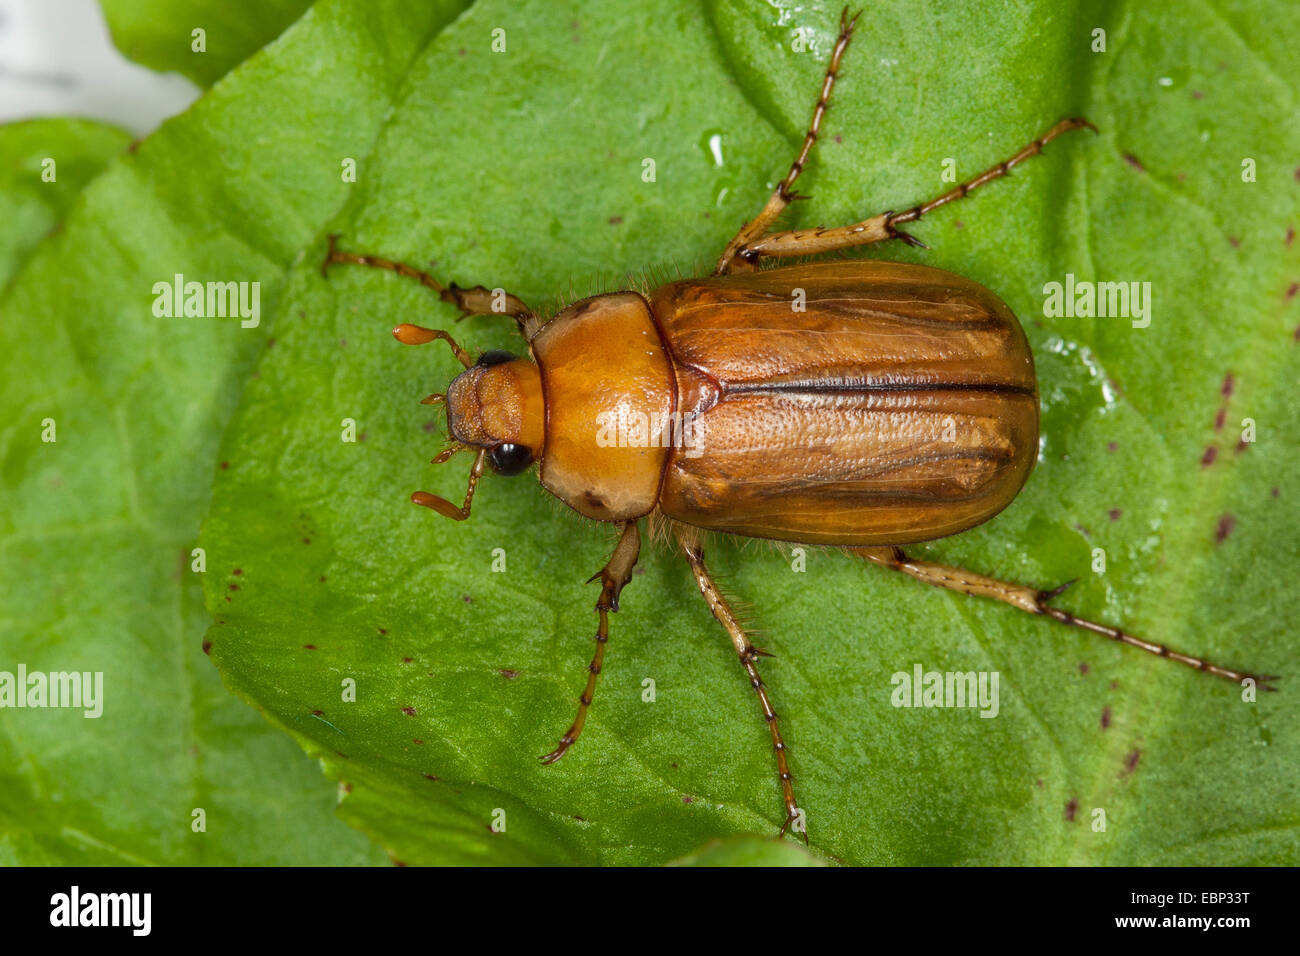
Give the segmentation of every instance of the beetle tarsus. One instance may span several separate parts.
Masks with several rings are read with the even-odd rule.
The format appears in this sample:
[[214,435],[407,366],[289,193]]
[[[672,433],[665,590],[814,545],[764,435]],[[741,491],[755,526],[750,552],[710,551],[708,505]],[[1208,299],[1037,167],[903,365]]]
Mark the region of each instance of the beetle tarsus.
[[928,250],[929,246],[923,241],[909,233],[897,229],[890,225],[889,228],[892,238],[898,239],[910,246]]
[[850,17],[846,6],[841,13],[840,30],[828,63],[819,97],[814,107],[811,121],[799,153],[786,174],[757,216],[751,221],[746,223],[727,245],[715,268],[715,276],[737,271],[737,259],[750,269],[757,264],[759,256],[747,247],[765,235],[779,216],[794,198],[793,186],[808,161],[830,103],[830,96],[835,83],[843,56],[850,43],[858,15]]
[[327,252],[321,264],[320,270],[322,276],[327,276],[329,266],[338,261],[336,258],[336,245],[340,234],[336,233],[328,235],[328,243]]
[[801,813],[797,806],[787,807],[787,815],[778,832],[778,839],[784,838],[794,825],[795,827],[795,831],[803,840],[806,846],[810,845],[806,827],[795,825],[801,823]]
[[575,738],[563,737],[555,750],[539,757],[540,762],[547,765],[555,763],[563,757],[569,748],[575,742]]
[[326,255],[321,266],[321,275],[326,277],[331,264],[351,264],[386,270],[416,281],[437,294],[442,300],[454,305],[462,312],[461,319],[473,315],[503,314],[513,319],[521,333],[530,340],[541,326],[541,321],[522,300],[502,290],[488,290],[481,285],[468,289],[455,285],[445,286],[426,271],[398,261],[371,255],[363,255],[337,250],[338,233],[329,235]]
[[1077,578],[1066,581],[1052,590],[1039,591],[1038,596],[1039,603],[1045,603],[1065,592],[1068,589],[1077,582]]
[[753,645],[704,563],[703,552],[698,542],[678,537],[700,591],[715,618],[727,632],[757,696],[769,729],[777,763],[778,775],[787,816],[780,832],[782,836],[797,819],[806,842],[807,838],[793,790],[793,778],[789,768],[786,745],[779,729],[778,720],[756,666],[756,658],[769,655]]
[[921,581],[961,593],[996,599],[1026,612],[1046,616],[1060,623],[1085,630],[1212,675],[1239,683],[1248,679],[1266,690],[1276,690],[1268,684],[1278,677],[1231,669],[1173,649],[1165,645],[1137,637],[1117,628],[1083,619],[1045,603],[1073,584],[1074,579],[1047,592],[985,576],[968,570],[910,558],[898,547],[852,547],[850,553],[876,564],[904,573]]
[[618,611],[618,597],[630,578],[639,554],[640,538],[636,520],[622,522],[620,537],[606,565],[586,582],[602,579],[602,591],[596,605],[599,621],[596,637],[597,647],[591,662],[588,666],[588,678],[579,702],[577,715],[554,751],[539,758],[543,764],[551,764],[559,760],[578,739],[585,723],[587,713],[593,700],[597,680],[603,669],[604,652],[609,636],[608,613]]

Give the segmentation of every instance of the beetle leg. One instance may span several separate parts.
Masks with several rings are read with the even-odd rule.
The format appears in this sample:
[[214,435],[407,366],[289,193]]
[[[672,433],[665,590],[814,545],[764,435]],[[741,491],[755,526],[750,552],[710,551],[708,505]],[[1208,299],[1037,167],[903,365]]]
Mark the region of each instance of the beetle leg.
[[789,171],[755,219],[745,224],[727,246],[717,264],[715,274],[752,270],[758,258],[748,256],[747,248],[766,233],[791,201],[799,197],[791,190],[809,157],[824,118],[843,55],[849,44],[859,15],[850,18],[847,7],[841,13],[840,30],[825,75],[820,96],[814,108],[812,119],[799,153]]
[[894,547],[849,548],[850,553],[876,564],[904,573],[924,582],[963,593],[996,599],[1032,614],[1045,615],[1061,623],[1081,628],[1153,654],[1238,683],[1248,678],[1267,691],[1276,690],[1268,683],[1279,679],[1273,675],[1262,675],[1226,668],[1203,659],[1180,652],[1161,644],[1136,637],[1116,628],[1081,619],[1066,611],[1050,606],[1047,602],[1064,591],[1073,581],[1049,591],[1043,591],[1022,585],[1005,582],[962,569],[909,558],[901,549]]
[[975,189],[1007,174],[1016,166],[1042,151],[1045,145],[1064,133],[1081,128],[1096,129],[1088,120],[1078,117],[1063,119],[1040,137],[1028,144],[1008,159],[993,166],[974,178],[933,199],[902,212],[888,211],[851,225],[833,228],[821,227],[772,233],[754,238],[737,253],[741,258],[754,263],[764,257],[804,256],[829,252],[891,239],[899,239],[911,245],[925,247],[923,242],[897,228],[901,224],[917,221],[924,215],[946,204],[965,197]]
[[429,274],[409,265],[380,257],[347,252],[337,249],[338,233],[328,236],[328,250],[321,266],[321,274],[326,276],[330,265],[337,264],[352,264],[384,269],[415,280],[438,294],[441,299],[454,305],[462,312],[461,318],[480,315],[507,315],[513,318],[524,337],[529,341],[541,326],[540,320],[522,300],[501,290],[489,290],[481,286],[466,290],[455,285],[444,286]]
[[541,757],[542,762],[548,764],[558,761],[577,740],[583,728],[588,710],[592,702],[597,679],[602,670],[605,647],[608,640],[608,613],[618,611],[620,593],[629,580],[639,554],[640,540],[637,521],[621,522],[621,535],[610,558],[604,568],[590,579],[588,583],[600,577],[602,585],[601,595],[596,605],[599,621],[596,637],[597,647],[589,667],[585,689],[580,697],[577,715],[554,751]]
[[713,615],[729,634],[742,664],[757,695],[772,738],[786,811],[786,817],[778,834],[782,836],[793,826],[808,841],[803,815],[796,804],[787,757],[786,746],[779,730],[777,717],[756,667],[758,657],[771,655],[754,646],[704,564],[702,547],[696,542],[682,539],[684,551],[700,590]]

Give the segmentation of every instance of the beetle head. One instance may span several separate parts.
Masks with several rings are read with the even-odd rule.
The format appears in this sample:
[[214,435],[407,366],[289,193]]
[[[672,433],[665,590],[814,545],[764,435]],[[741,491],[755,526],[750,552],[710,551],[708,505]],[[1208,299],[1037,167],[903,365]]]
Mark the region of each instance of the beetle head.
[[453,440],[468,447],[487,450],[487,461],[496,472],[505,475],[517,474],[542,455],[544,437],[544,404],[538,367],[533,361],[498,351],[489,351],[453,380],[446,395],[449,434]]

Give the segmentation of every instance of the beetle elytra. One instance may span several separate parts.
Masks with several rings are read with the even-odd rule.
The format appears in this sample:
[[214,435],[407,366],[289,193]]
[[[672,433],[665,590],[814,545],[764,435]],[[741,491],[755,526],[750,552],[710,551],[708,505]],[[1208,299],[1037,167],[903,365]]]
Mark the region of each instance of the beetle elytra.
[[[576,742],[583,728],[604,663],[610,620],[639,556],[641,519],[663,526],[680,547],[710,611],[730,637],[770,730],[786,813],[782,827],[807,835],[777,717],[757,668],[764,651],[754,645],[704,563],[704,536],[710,532],[832,547],[935,586],[994,599],[1231,680],[1267,684],[1276,678],[1230,669],[1060,610],[1050,603],[1067,585],[1045,591],[909,557],[902,546],[956,534],[992,518],[1015,498],[1037,460],[1039,409],[1033,359],[1021,325],[996,295],[962,276],[919,265],[848,259],[760,269],[761,260],[823,253],[895,239],[923,245],[899,228],[1007,173],[1063,133],[1093,126],[1082,118],[1065,118],[1012,156],[929,202],[836,228],[773,230],[816,141],[856,19],[844,13],[803,148],[763,208],[725,247],[712,276],[669,283],[646,294],[632,291],[590,296],[545,319],[514,296],[448,285],[402,262],[340,250],[332,236],[321,273],[334,263],[383,268],[417,280],[467,315],[510,315],[529,344],[524,358],[493,351],[474,358],[443,331],[402,323],[392,333],[405,345],[445,341],[466,370],[425,403],[445,403],[451,444],[434,462],[466,450],[475,454],[462,506],[420,491],[411,500],[456,520],[468,519],[475,487],[486,469],[512,476],[537,463],[540,484],[577,513],[618,527],[618,541],[599,578],[597,643],[574,721],[544,762],[554,763]],[[671,422],[667,440],[608,441],[611,422]],[[807,298],[803,311],[790,308],[795,289]]]

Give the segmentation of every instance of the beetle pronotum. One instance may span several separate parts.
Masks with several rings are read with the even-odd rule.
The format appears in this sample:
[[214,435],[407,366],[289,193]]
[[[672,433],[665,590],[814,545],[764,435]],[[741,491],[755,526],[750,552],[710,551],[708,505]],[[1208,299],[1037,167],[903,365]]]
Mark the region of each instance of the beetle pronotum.
[[[434,462],[466,449],[475,453],[463,505],[420,491],[412,501],[458,521],[469,517],[475,486],[487,467],[510,476],[537,462],[542,486],[582,515],[618,526],[618,542],[601,572],[596,647],[574,721],[544,762],[558,761],[581,734],[604,662],[609,621],[639,556],[641,519],[663,526],[680,547],[709,609],[730,637],[770,729],[786,811],[782,834],[793,824],[807,839],[777,718],[756,665],[761,656],[707,569],[703,535],[710,532],[836,547],[869,562],[960,593],[989,597],[1230,680],[1267,684],[1277,678],[1230,669],[1060,610],[1049,603],[1069,585],[1045,591],[910,557],[901,546],[953,535],[994,517],[1017,495],[1035,462],[1038,445],[1038,394],[1031,351],[1016,317],[993,293],[962,276],[915,264],[847,259],[759,270],[760,260],[823,253],[895,239],[923,245],[899,228],[1003,175],[1067,131],[1094,127],[1083,118],[1065,118],[1003,162],[928,202],[837,228],[773,231],[818,136],[855,22],[845,11],[808,132],[796,160],[760,212],[726,246],[711,277],[669,283],[649,293],[619,292],[584,298],[545,320],[514,296],[444,285],[423,271],[393,260],[341,251],[332,235],[321,273],[337,262],[377,267],[417,280],[468,315],[510,315],[529,344],[528,358],[492,351],[474,359],[445,332],[402,323],[392,333],[404,345],[444,340],[465,368],[442,394],[423,400],[445,405],[452,444]],[[699,448],[677,427],[668,442],[601,442],[610,415],[622,413],[648,421],[688,423],[707,437]],[[805,311],[790,308],[794,289],[805,291]]]

